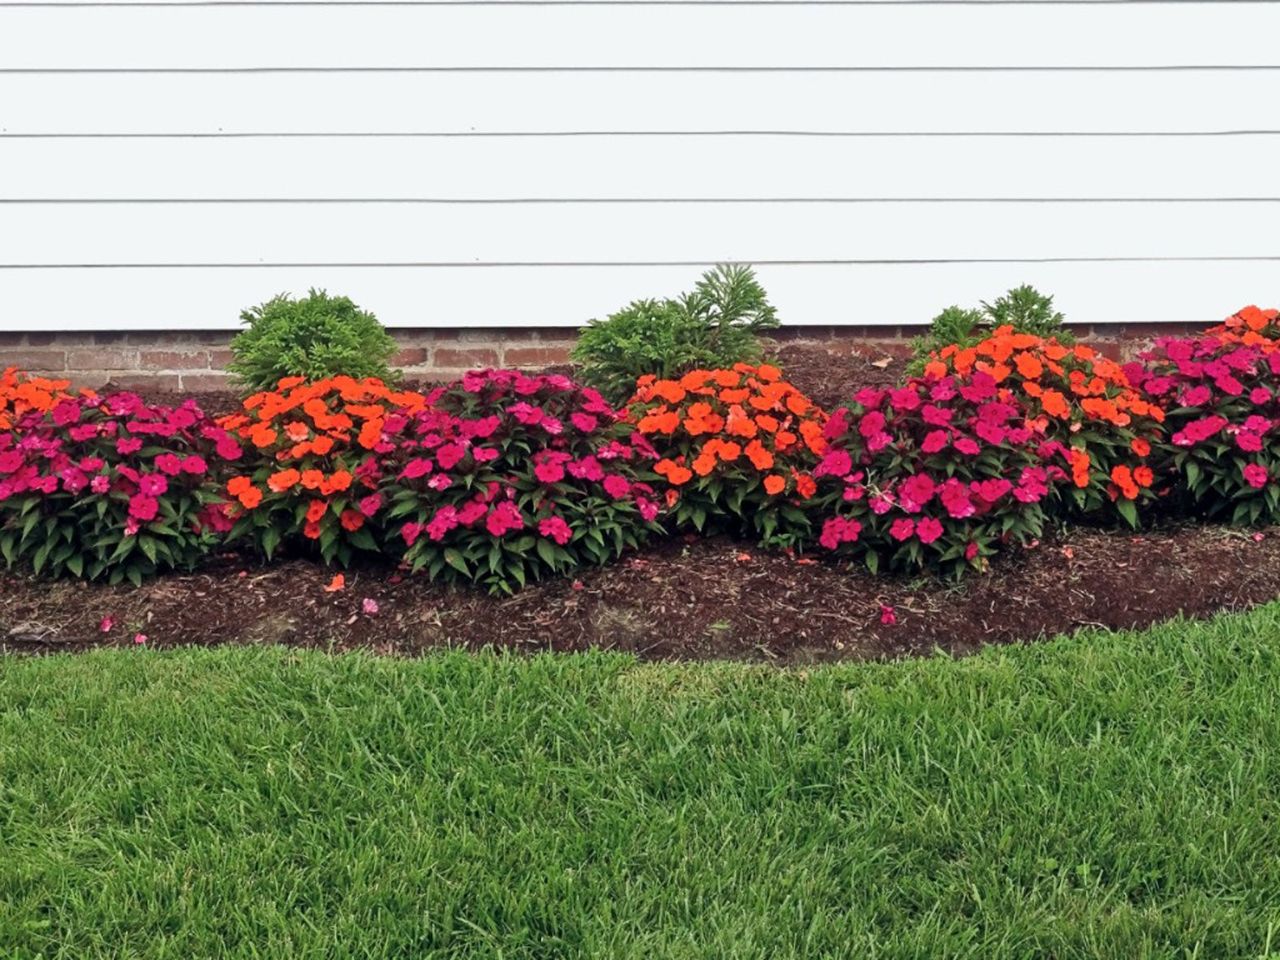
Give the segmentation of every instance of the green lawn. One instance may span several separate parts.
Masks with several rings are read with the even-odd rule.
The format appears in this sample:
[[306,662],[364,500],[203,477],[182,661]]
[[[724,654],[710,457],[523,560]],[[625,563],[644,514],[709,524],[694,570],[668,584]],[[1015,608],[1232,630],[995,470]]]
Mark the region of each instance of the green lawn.
[[415,662],[270,650],[114,651],[74,657],[0,659],[0,957],[454,957],[745,958],[1262,957],[1280,950],[1280,605],[1203,625],[1175,624],[1141,634],[1095,634],[970,658],[787,671],[744,665],[641,665],[621,656],[482,657],[444,654]]

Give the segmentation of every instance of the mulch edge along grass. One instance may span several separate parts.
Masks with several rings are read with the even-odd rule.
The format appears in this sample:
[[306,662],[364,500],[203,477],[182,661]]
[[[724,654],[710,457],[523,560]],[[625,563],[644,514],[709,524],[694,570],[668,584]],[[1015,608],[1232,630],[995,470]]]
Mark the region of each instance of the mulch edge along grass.
[[268,648],[101,651],[78,657],[0,658],[0,956],[91,957],[293,956],[432,957],[1262,957],[1280,940],[1280,603],[1202,623],[1172,622],[1141,633],[1091,631],[1031,647],[989,648],[975,656],[781,670],[743,664],[642,663],[618,654],[524,657],[444,653],[413,660]]

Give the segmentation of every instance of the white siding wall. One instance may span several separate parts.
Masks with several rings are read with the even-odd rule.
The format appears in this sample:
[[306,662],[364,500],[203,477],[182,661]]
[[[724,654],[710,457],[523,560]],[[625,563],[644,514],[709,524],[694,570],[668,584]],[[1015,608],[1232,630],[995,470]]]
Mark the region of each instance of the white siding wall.
[[639,296],[675,293],[717,260],[754,261],[787,323],[918,324],[950,302],[972,302],[1024,281],[1054,293],[1071,318],[1086,322],[1213,321],[1247,302],[1280,300],[1280,2],[885,0],[742,2],[523,0],[516,2],[163,2],[0,2],[0,330],[230,328],[241,306],[314,285],[350,294],[393,326],[575,326]]

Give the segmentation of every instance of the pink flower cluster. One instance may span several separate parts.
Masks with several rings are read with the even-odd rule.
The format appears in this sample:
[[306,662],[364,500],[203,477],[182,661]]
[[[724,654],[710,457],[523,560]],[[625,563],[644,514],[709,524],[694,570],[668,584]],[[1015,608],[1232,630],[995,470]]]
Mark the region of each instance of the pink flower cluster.
[[1038,537],[1044,519],[1041,504],[1066,475],[1060,464],[1067,453],[1057,442],[1049,441],[1028,422],[1018,399],[986,373],[978,370],[964,379],[953,374],[914,379],[895,389],[864,388],[855,395],[853,405],[836,411],[826,423],[825,436],[830,445],[813,475],[820,480],[823,501],[832,514],[824,519],[818,544],[831,551],[855,543],[857,551],[887,558],[891,564],[912,567],[931,561],[973,562],[1005,540]]
[[[74,549],[57,551],[55,563],[84,568],[86,557],[101,559],[106,548],[122,560],[128,551],[116,548],[120,540],[137,537],[142,532],[167,545],[163,551],[148,547],[147,563],[154,566],[161,555],[176,565],[192,560],[203,547],[201,535],[205,530],[224,531],[231,527],[221,504],[210,493],[210,455],[240,453],[239,447],[190,400],[176,407],[149,406],[133,393],[121,393],[101,398],[92,394],[59,400],[47,413],[30,411],[0,435],[0,526],[12,535],[13,526],[5,517],[28,516],[33,508],[63,531],[60,535]],[[15,552],[39,545],[22,537],[14,540]]]

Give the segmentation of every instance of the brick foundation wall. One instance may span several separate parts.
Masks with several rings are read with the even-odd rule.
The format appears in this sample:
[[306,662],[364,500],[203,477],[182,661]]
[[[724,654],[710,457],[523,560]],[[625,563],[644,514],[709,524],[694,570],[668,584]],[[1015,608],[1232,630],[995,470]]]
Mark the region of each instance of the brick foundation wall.
[[[198,332],[147,332],[119,333],[0,333],[0,369],[11,366],[70,379],[79,385],[96,387],[110,382],[123,387],[195,392],[221,390],[229,385],[224,366],[231,359],[229,344],[236,331]],[[573,329],[492,329],[464,330],[399,329],[391,331],[402,348],[393,361],[410,379],[445,380],[478,367],[512,367],[536,369],[567,362],[576,335]],[[909,339],[923,331],[921,327],[833,326],[825,327],[789,327],[775,332],[775,339],[784,343],[805,343],[824,347],[834,355],[862,354],[874,358],[909,354]],[[1119,358],[1128,358],[1157,336],[1193,333],[1200,328],[1189,325],[1152,324],[1071,325],[1076,336]]]

